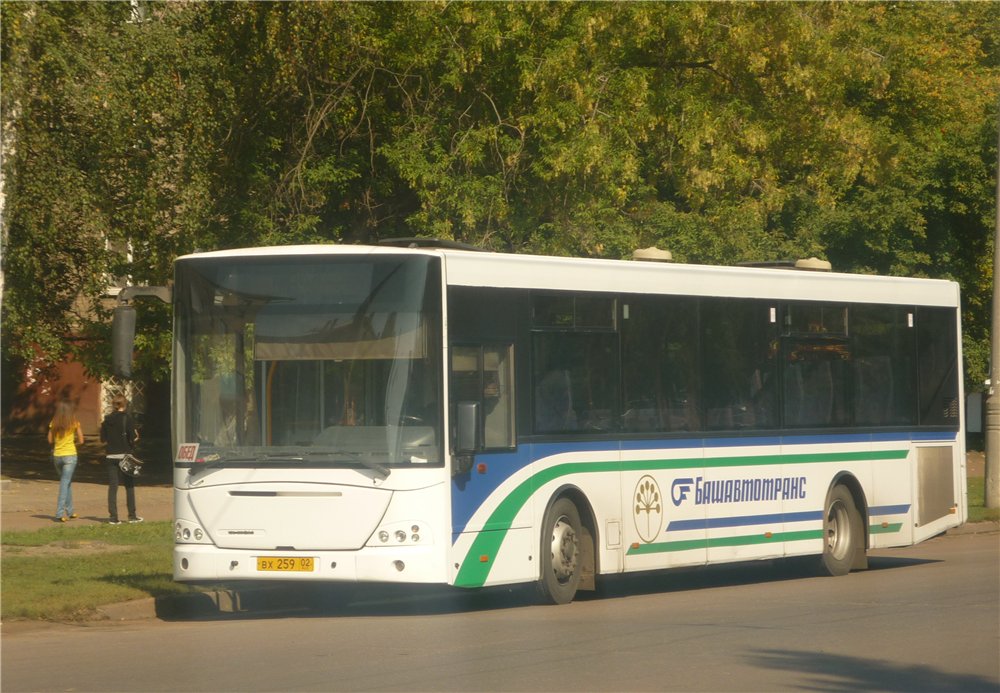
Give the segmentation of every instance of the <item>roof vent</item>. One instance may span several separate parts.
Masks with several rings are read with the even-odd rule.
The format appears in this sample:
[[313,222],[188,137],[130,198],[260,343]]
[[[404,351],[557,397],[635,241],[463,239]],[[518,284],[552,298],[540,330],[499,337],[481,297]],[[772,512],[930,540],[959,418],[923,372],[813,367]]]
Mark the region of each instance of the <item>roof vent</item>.
[[656,262],[672,262],[672,252],[665,250],[660,250],[654,246],[648,248],[635,250],[632,255],[632,260]]
[[807,259],[800,259],[795,261],[794,266],[796,269],[816,271],[823,271],[828,272],[832,271],[832,264],[828,261],[819,259],[815,257],[812,257]]
[[405,248],[433,248],[452,249],[485,252],[484,248],[471,245],[447,239],[427,238],[410,237],[408,238],[400,238],[380,239],[377,245]]

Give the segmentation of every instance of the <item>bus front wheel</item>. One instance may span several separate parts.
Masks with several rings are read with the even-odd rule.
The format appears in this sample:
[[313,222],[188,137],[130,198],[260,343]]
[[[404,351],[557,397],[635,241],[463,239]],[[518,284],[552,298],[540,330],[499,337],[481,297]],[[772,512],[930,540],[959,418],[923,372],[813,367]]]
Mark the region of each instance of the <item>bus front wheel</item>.
[[846,575],[851,569],[858,551],[864,551],[861,518],[852,495],[844,485],[836,485],[830,493],[825,507],[823,534],[823,550],[821,565],[822,571],[831,576]]
[[581,523],[578,510],[573,502],[566,498],[560,498],[551,505],[545,515],[542,528],[540,554],[541,574],[539,581],[539,589],[543,598],[554,604],[565,604],[572,600],[579,586],[582,566],[580,557]]

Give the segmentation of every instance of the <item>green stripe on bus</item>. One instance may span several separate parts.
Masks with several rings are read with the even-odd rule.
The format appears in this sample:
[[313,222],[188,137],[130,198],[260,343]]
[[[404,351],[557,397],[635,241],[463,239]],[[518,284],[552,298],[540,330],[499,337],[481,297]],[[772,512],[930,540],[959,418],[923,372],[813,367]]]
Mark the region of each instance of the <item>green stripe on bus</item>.
[[554,465],[541,470],[518,485],[498,504],[486,522],[486,526],[499,526],[503,529],[478,532],[456,576],[455,585],[462,587],[480,587],[485,584],[493,562],[511,524],[536,489],[553,480],[573,474],[585,474],[611,472],[669,470],[674,469],[738,467],[904,459],[908,454],[908,450],[894,450],[814,453],[707,458],[701,457],[696,458],[583,462],[572,462]]
[[631,547],[627,552],[629,556],[671,552],[738,546],[821,539],[823,538],[823,530],[805,530],[796,532],[774,533],[770,535],[744,535],[693,540],[661,542]]
[[880,525],[871,525],[869,529],[869,534],[882,534],[895,533],[901,531],[902,523],[891,523],[884,527]]

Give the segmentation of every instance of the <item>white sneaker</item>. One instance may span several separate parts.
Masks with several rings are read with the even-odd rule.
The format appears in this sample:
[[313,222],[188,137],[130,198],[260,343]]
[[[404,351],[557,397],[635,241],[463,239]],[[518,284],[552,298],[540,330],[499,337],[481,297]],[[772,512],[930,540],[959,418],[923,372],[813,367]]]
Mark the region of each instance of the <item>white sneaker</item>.
[[136,516],[138,517],[130,518],[128,519],[128,523],[133,524],[139,523],[143,522],[143,518]]

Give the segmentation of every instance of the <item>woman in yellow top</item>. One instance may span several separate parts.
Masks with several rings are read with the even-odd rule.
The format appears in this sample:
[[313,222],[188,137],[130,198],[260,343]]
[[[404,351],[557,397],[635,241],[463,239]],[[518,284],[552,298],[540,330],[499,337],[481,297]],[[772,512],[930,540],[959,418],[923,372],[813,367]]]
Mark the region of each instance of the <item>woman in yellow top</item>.
[[73,507],[71,482],[78,459],[76,445],[85,442],[80,423],[76,418],[73,405],[67,400],[62,400],[57,404],[55,414],[49,426],[48,441],[53,447],[53,460],[56,470],[60,477],[60,485],[57,506],[56,519],[62,523],[77,517]]

